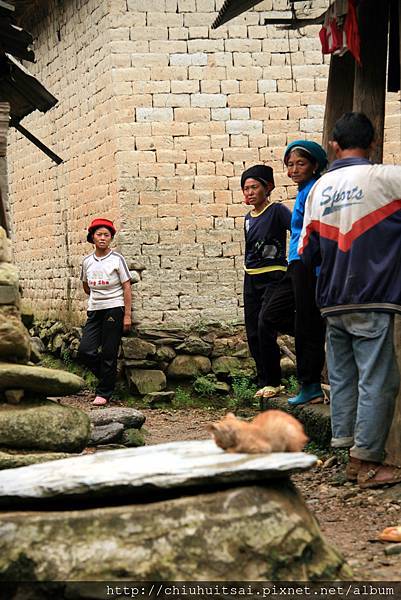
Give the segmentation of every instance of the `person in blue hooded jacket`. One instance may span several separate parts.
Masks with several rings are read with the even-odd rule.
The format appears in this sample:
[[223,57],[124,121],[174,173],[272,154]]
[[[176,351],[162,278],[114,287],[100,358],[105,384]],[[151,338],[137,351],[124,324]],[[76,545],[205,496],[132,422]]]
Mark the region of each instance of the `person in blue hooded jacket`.
[[306,200],[310,191],[327,165],[327,155],[323,148],[314,141],[296,140],[287,146],[284,156],[288,176],[299,186],[292,215],[287,272],[276,288],[269,300],[263,307],[262,319],[266,327],[287,334],[294,335],[297,364],[297,377],[302,386],[297,396],[288,400],[290,405],[299,405],[323,398],[321,383],[321,374],[325,359],[324,343],[325,339],[325,329],[324,322],[316,305],[315,295],[316,291],[316,273],[302,262],[298,253],[299,238],[302,230]]

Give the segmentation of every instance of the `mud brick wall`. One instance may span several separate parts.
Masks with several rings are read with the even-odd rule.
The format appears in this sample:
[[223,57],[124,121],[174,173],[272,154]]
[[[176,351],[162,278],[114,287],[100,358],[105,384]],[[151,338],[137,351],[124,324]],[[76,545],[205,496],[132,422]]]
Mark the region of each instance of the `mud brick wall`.
[[[329,60],[322,58],[317,26],[290,32],[263,23],[267,16],[284,14],[288,4],[283,0],[267,0],[213,32],[210,27],[223,0],[108,0],[69,0],[63,3],[50,3],[47,16],[34,25],[37,64],[32,68],[61,102],[45,116],[33,115],[23,123],[66,160],[59,168],[18,135],[12,136],[10,155],[10,199],[12,204],[14,245],[26,301],[39,317],[52,317],[80,321],[84,316],[85,300],[78,278],[81,259],[90,249],[85,240],[85,227],[90,219],[101,214],[115,219],[120,231],[117,241],[131,268],[140,272],[140,281],[134,285],[134,319],[140,323],[190,323],[199,320],[231,321],[242,317],[243,216],[245,212],[238,179],[244,167],[263,161],[274,166],[277,184],[272,199],[292,204],[296,191],[287,178],[281,160],[286,143],[299,137],[321,141]],[[388,95],[384,159],[397,163],[401,161],[400,95]]]
[[101,213],[120,221],[117,171],[115,158],[117,150],[113,118],[114,106],[110,52],[109,2],[75,1],[49,2],[46,15],[36,24],[27,24],[27,28],[34,35],[36,64],[27,63],[27,67],[59,100],[58,105],[44,115],[36,111],[23,121],[24,126],[64,159],[64,163],[58,166],[19,133],[11,130],[8,159],[9,171],[9,194],[13,224],[13,241],[16,263],[19,268],[25,303],[37,314],[59,314],[61,318],[79,317],[85,306],[85,297],[79,284],[80,260],[92,248],[85,242],[85,228],[94,215]]

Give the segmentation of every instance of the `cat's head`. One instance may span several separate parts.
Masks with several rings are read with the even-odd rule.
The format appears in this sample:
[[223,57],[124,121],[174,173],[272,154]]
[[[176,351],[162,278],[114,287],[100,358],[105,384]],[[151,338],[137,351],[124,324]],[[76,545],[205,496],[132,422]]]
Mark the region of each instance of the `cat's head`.
[[233,424],[233,420],[237,421],[236,417],[231,413],[229,413],[219,421],[207,425],[207,429],[212,435],[217,445],[221,448],[225,449],[233,447],[237,443],[236,434],[236,428]]

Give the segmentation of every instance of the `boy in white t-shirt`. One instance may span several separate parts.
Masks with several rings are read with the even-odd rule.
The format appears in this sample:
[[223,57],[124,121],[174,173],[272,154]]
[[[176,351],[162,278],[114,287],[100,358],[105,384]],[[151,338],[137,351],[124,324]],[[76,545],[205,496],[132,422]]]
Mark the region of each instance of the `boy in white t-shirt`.
[[103,218],[97,218],[92,221],[88,228],[87,241],[95,245],[95,250],[92,254],[84,258],[81,271],[81,277],[84,291],[89,297],[87,314],[88,318],[83,330],[83,334],[79,349],[79,358],[99,379],[93,404],[97,406],[105,405],[110,398],[114,390],[116,380],[118,351],[123,332],[129,332],[131,325],[131,277],[124,256],[110,249],[110,245],[116,232],[113,222]]

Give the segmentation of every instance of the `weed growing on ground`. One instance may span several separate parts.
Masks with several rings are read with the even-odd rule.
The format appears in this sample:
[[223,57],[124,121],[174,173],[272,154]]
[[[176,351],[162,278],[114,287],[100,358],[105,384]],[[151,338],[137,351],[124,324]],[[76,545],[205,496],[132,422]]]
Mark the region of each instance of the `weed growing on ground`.
[[193,388],[196,393],[203,397],[207,397],[209,398],[213,396],[216,392],[216,385],[218,381],[215,375],[211,374],[203,376],[199,376],[194,380],[193,384]]
[[238,375],[233,377],[232,382],[233,400],[234,406],[251,406],[258,405],[258,401],[254,397],[257,390],[257,386],[253,383],[251,377],[242,375]]
[[175,391],[175,395],[174,400],[175,403],[181,406],[186,405],[190,405],[192,402],[192,398],[191,393],[184,389],[179,386],[178,386]]
[[287,393],[290,394],[297,394],[299,389],[299,384],[297,378],[293,375],[292,375],[287,378],[289,379],[282,379],[282,385],[284,385]]

